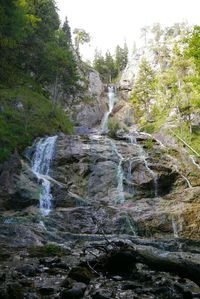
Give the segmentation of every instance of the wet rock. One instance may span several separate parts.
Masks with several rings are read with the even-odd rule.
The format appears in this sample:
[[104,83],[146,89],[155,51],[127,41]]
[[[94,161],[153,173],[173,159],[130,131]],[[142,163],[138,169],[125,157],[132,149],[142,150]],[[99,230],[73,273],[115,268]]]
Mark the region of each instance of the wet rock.
[[112,299],[112,297],[111,293],[107,292],[109,291],[104,290],[100,290],[98,291],[94,294],[92,295],[92,299]]

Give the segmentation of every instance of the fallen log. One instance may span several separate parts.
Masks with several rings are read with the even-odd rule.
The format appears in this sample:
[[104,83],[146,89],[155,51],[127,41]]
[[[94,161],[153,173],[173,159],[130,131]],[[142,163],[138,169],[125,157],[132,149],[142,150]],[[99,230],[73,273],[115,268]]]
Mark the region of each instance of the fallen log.
[[200,254],[193,254],[182,252],[167,252],[156,249],[152,247],[136,246],[132,249],[134,253],[138,262],[142,263],[148,266],[152,269],[159,271],[168,272],[175,274],[183,278],[187,278],[191,280],[200,286]]
[[97,271],[113,274],[129,275],[132,271],[136,269],[136,264],[139,263],[147,265],[150,269],[163,272],[168,272],[177,275],[182,278],[187,278],[194,282],[200,287],[200,254],[197,254],[185,252],[173,252],[161,250],[151,246],[137,245],[117,244],[117,246],[112,249],[106,254],[100,256],[99,259],[95,259],[93,266]]

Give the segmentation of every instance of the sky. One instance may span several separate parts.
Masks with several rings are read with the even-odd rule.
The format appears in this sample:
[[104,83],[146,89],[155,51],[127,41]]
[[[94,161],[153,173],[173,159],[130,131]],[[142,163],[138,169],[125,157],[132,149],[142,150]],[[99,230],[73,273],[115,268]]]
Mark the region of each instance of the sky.
[[73,33],[73,28],[81,28],[86,30],[91,36],[91,41],[89,45],[82,46],[80,50],[82,55],[83,59],[87,59],[92,60],[95,48],[102,51],[103,54],[108,49],[112,54],[117,44],[123,46],[125,39],[131,51],[135,40],[138,45],[141,33],[140,30],[142,27],[152,25],[158,22],[164,26],[169,26],[176,22],[188,21],[189,24],[200,24],[200,0],[56,0],[57,6],[59,10],[58,12],[62,21],[67,17]]

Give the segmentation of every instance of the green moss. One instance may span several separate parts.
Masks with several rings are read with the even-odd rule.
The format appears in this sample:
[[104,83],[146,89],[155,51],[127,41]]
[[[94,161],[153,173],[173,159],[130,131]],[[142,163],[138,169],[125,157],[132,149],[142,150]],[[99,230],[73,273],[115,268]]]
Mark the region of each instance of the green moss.
[[[176,129],[173,129],[173,132],[179,136],[181,138],[190,146],[198,153],[200,154],[200,127],[199,130],[196,129],[191,133],[190,134],[189,127],[186,123],[184,123],[180,125],[182,126],[177,126]],[[186,145],[184,145],[177,137],[177,141],[181,146],[186,147]],[[193,154],[195,153],[187,148],[190,153]],[[176,139],[176,136],[175,137]]]
[[35,137],[56,134],[58,131],[62,131],[66,133],[72,132],[73,128],[64,111],[58,106],[54,107],[51,101],[36,91],[34,91],[27,87],[17,87],[19,88],[7,89],[0,89],[0,145],[1,149],[0,154],[0,163],[9,158],[9,155],[16,149],[21,152],[26,146],[30,145]]
[[146,141],[145,139],[144,146],[145,148],[151,150],[153,147],[153,143],[154,145],[153,139],[147,139]]
[[77,266],[79,267],[72,268],[70,272],[69,273],[69,277],[79,282],[83,282],[84,283],[89,284],[89,283],[93,276],[91,272],[92,271],[90,271],[85,267]]
[[66,255],[66,251],[61,247],[55,244],[47,244],[43,246],[38,246],[30,247],[28,250],[30,256],[33,257],[38,257],[61,256],[59,257]]
[[109,132],[108,133],[109,137],[114,138],[116,137],[116,134],[119,129],[120,129],[120,125],[118,121],[114,119],[109,119],[108,124],[108,128]]
[[[85,96],[83,99],[83,102],[86,104],[90,104],[94,101],[93,97],[89,96]],[[95,95],[94,94],[94,96],[95,96]]]

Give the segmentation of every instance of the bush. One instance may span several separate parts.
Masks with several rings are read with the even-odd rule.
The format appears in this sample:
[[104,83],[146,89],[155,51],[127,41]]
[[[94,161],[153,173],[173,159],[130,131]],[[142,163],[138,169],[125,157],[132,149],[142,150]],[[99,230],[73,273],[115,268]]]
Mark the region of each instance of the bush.
[[112,138],[116,137],[116,134],[119,129],[120,129],[120,125],[119,121],[118,121],[114,119],[110,119],[108,122],[108,129],[109,133],[108,131],[108,136]]

